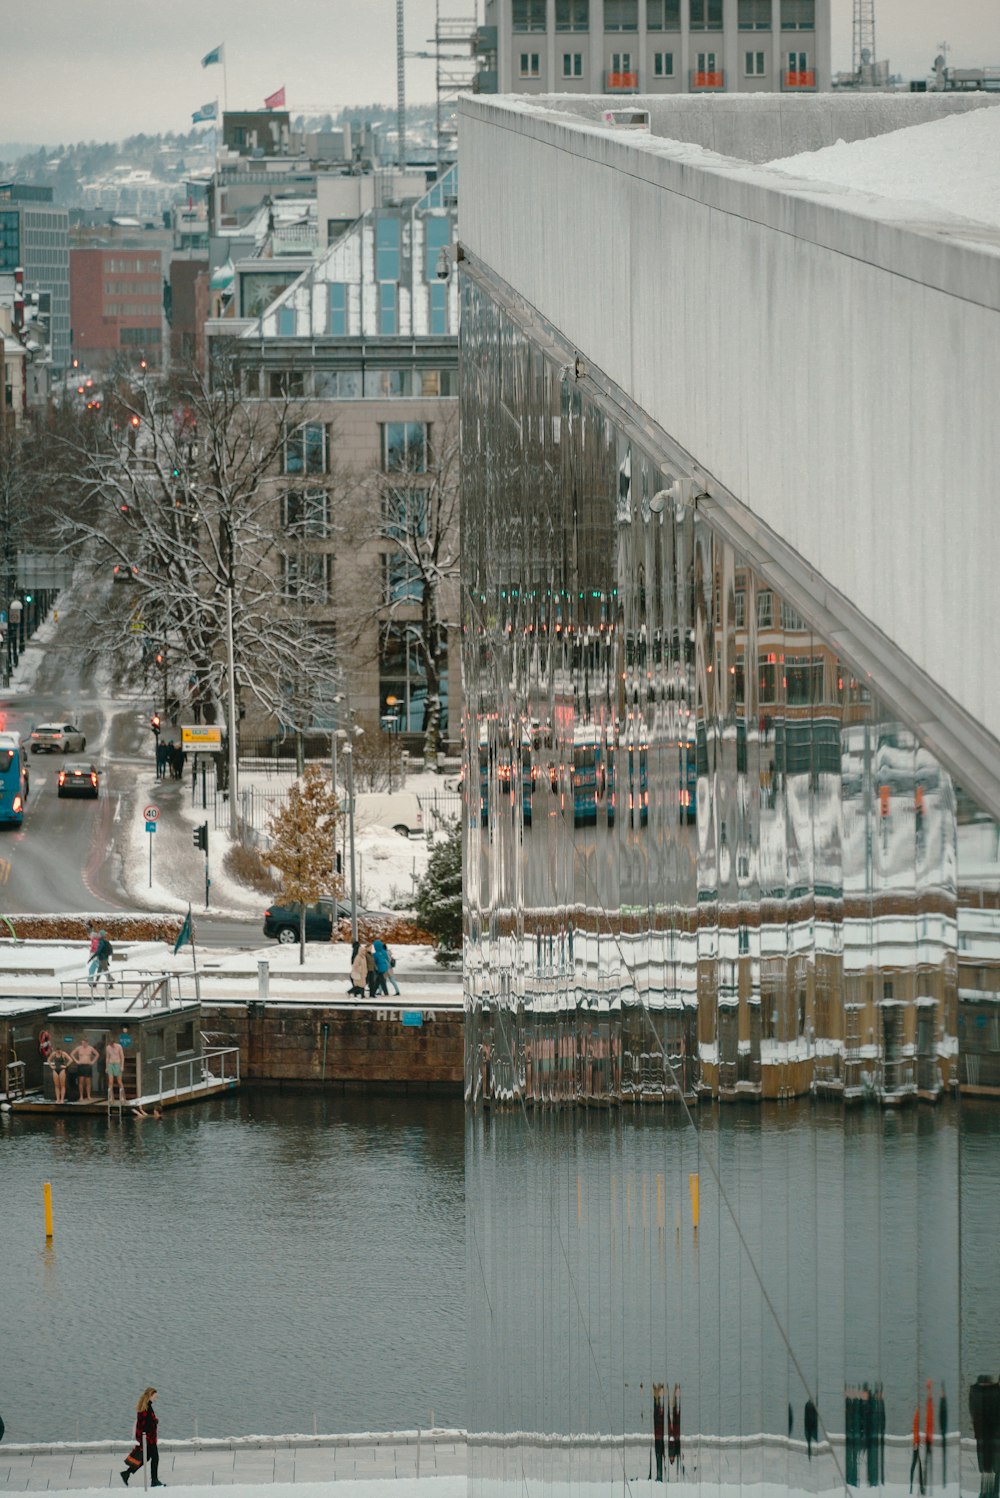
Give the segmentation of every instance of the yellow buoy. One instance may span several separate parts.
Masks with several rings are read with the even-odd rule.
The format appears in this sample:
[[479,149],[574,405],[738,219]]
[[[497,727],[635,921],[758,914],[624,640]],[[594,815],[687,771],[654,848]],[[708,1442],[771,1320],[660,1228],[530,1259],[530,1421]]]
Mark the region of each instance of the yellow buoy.
[[53,1233],[52,1200],[50,1183],[46,1182],[43,1186],[43,1193],[45,1224],[45,1234],[47,1240],[52,1239]]
[[699,1224],[699,1177],[698,1173],[691,1173],[689,1176],[689,1188],[691,1199],[693,1223],[694,1230],[697,1231]]

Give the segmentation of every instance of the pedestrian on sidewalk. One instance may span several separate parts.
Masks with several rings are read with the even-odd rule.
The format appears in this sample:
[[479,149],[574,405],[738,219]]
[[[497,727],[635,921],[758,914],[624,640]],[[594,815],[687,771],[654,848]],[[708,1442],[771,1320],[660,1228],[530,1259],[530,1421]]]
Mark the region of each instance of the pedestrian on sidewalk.
[[102,929],[99,933],[96,955],[98,966],[98,978],[103,977],[106,995],[114,981],[110,972],[110,964],[113,954],[113,948],[108,937],[106,929]]
[[351,970],[350,969],[351,984],[348,991],[350,996],[364,996],[367,977],[367,965],[364,947],[360,942],[355,942],[353,946]]
[[387,949],[381,938],[376,938],[373,947],[373,954],[376,972],[376,981],[375,992],[388,997],[387,978],[389,970],[389,958]]
[[152,1487],[163,1486],[158,1477],[158,1446],[157,1442],[158,1422],[152,1403],[157,1391],[155,1387],[149,1386],[143,1392],[138,1401],[135,1429],[135,1446],[125,1459],[125,1466],[120,1474],[123,1482],[127,1487],[131,1475],[143,1465],[144,1459],[149,1464]]
[[376,996],[378,977],[373,949],[371,943],[366,943],[364,949],[366,965],[366,978],[369,996],[373,998]]
[[156,762],[156,776],[157,780],[161,780],[165,778],[167,768],[169,761],[169,750],[167,744],[157,741],[155,758]]
[[396,960],[390,949],[386,945],[385,949],[388,960],[388,968],[384,976],[391,985],[396,996],[400,996],[400,990],[394,975],[394,971],[396,966]]
[[99,932],[95,923],[87,921],[86,925],[89,935],[89,951],[87,973],[87,980],[92,989],[96,979],[98,968],[97,950],[99,942]]

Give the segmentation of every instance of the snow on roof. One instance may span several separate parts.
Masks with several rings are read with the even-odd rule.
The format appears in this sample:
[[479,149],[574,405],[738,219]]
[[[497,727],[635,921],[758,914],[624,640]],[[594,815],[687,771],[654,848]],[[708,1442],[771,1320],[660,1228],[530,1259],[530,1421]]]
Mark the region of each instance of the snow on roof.
[[995,106],[912,126],[867,139],[845,142],[767,163],[767,170],[824,182],[885,197],[921,203],[984,224],[1000,227],[1000,107]]

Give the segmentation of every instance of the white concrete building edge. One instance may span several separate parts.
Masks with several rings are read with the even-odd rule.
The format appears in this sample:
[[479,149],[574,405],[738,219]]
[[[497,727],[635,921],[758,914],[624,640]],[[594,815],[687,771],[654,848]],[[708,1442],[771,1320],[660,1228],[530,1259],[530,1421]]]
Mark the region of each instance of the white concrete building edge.
[[1000,252],[995,231],[935,210],[806,183],[665,139],[625,132],[511,101],[465,100],[462,105],[462,243],[524,297],[689,453],[701,470],[744,504],[993,735],[1000,736],[1000,614],[992,605],[996,526],[993,486],[1000,459],[1000,432],[990,410],[1000,381]]

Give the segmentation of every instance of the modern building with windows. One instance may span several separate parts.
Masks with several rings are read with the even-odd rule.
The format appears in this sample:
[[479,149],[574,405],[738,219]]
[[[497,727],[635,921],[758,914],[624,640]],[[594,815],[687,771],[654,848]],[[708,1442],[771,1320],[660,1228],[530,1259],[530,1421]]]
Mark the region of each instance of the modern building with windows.
[[803,95],[831,87],[830,0],[487,0],[476,47],[482,64],[474,86],[479,93],[688,94],[763,92]]
[[[457,168],[452,167],[437,181],[410,196],[369,209],[280,294],[273,296],[259,318],[222,317],[208,323],[209,341],[235,346],[248,399],[270,402],[287,427],[275,504],[280,593],[290,606],[307,605],[312,620],[331,635],[331,664],[349,673],[353,710],[418,744],[426,723],[427,683],[416,632],[424,629],[425,583],[415,575],[406,541],[450,515],[440,607],[447,624],[442,682],[442,741],[457,744],[461,724],[457,565],[457,496],[440,509],[442,476],[457,484],[458,289],[452,261],[457,215]],[[301,479],[301,488],[285,494],[289,476]]]
[[54,372],[68,367],[70,356],[70,306],[68,210],[54,205],[52,188],[14,183],[0,184],[0,273],[11,273],[20,266],[24,269],[26,291],[46,295],[50,309],[51,355]]
[[470,1492],[646,1493],[659,1478],[712,1490],[815,1492],[932,1482],[948,1494],[993,1491],[993,1421],[1000,1413],[1000,1293],[993,1267],[1000,1220],[1000,648],[992,490],[1000,442],[989,402],[1000,381],[1000,310],[993,226],[928,203],[897,202],[768,167],[790,152],[850,137],[875,150],[879,135],[953,113],[948,102],[888,101],[885,112],[830,95],[808,101],[739,101],[717,122],[727,148],[706,150],[703,108],[641,97],[650,131],[604,124],[604,101],[464,99],[460,121],[463,644],[465,707],[467,1226]]

